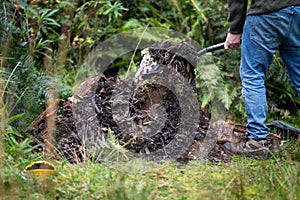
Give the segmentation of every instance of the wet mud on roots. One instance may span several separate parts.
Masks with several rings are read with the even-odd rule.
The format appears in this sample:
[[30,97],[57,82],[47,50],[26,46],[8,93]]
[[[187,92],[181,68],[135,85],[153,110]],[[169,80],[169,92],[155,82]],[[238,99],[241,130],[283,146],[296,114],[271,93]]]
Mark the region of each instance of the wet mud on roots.
[[[195,75],[194,70],[197,65],[196,51],[191,47],[183,43],[176,44],[166,41],[153,45],[144,51],[144,57],[149,56],[141,62],[141,67],[137,73],[136,80],[122,80],[117,77],[95,76],[89,77],[69,100],[62,102],[57,112],[57,133],[56,137],[57,147],[70,162],[83,161],[85,149],[103,139],[107,139],[109,134],[113,134],[118,143],[123,146],[130,152],[137,155],[142,155],[152,160],[170,159],[180,161],[186,161],[197,158],[198,151],[209,127],[209,119],[200,109],[198,103],[192,100],[199,98],[195,86]],[[36,136],[42,144],[41,134],[45,125],[43,119],[36,126]],[[187,87],[188,92],[184,91]]]

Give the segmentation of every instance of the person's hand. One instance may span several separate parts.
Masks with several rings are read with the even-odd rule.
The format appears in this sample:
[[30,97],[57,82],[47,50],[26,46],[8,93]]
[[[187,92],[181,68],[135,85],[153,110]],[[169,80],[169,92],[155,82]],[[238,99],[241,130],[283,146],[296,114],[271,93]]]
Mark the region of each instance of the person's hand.
[[229,32],[227,35],[224,47],[226,49],[231,49],[236,48],[240,46],[241,38],[241,34],[233,34]]

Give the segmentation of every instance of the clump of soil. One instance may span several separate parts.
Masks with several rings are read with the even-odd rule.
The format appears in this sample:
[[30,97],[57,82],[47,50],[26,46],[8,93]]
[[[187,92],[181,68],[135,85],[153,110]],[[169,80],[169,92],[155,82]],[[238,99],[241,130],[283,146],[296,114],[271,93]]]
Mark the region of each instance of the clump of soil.
[[58,140],[57,144],[58,148],[63,154],[66,158],[66,159],[72,163],[83,160],[83,154],[82,137],[78,134],[75,123],[74,116],[73,117],[72,103],[69,101],[65,101],[62,106],[61,109],[61,119],[59,124],[58,122]]
[[133,119],[134,123],[141,125],[149,123],[154,123],[155,120],[160,121],[165,121],[165,123],[160,125],[156,131],[154,128],[150,128],[149,133],[145,136],[141,137],[137,137],[133,144],[128,145],[129,148],[134,150],[135,152],[139,152],[145,149],[151,152],[160,149],[164,148],[164,145],[168,145],[174,138],[178,131],[178,127],[180,126],[181,111],[179,103],[174,94],[169,90],[165,87],[160,85],[154,84],[144,84],[143,87],[139,87],[131,100],[131,104],[130,113]]
[[197,52],[190,46],[184,43],[177,43],[175,44],[169,41],[162,41],[164,42],[154,44],[154,45],[149,48],[149,51],[150,55],[153,59],[155,61],[159,64],[166,65],[164,66],[169,66],[176,71],[176,72],[181,74],[191,85],[195,87],[196,82],[195,79],[195,74],[194,70],[197,65]]

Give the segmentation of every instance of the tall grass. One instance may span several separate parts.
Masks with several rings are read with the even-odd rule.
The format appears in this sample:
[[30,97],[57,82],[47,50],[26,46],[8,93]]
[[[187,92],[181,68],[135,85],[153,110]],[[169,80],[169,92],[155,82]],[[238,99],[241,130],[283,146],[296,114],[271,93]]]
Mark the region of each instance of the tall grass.
[[1,77],[0,78],[0,123],[1,121],[0,126],[0,168],[1,166],[1,169],[5,162],[4,151],[4,139],[5,129],[6,115],[4,103],[3,99],[4,93],[3,83]]
[[201,163],[197,161],[193,161],[186,165],[181,165],[177,163],[171,163],[167,162],[159,164],[151,162],[147,162],[139,159],[128,162],[94,164],[90,163],[85,163],[77,166],[71,165],[66,165],[61,168],[55,179],[58,195],[66,198],[79,199],[296,199],[300,197],[300,191],[299,162],[294,161],[270,159],[272,160],[253,160],[241,157],[235,157],[232,162],[228,164],[220,163]]
[[[287,149],[280,152],[271,159],[267,160],[255,160],[241,156],[233,157],[230,163],[219,163],[191,161],[187,164],[163,161],[159,163],[147,161],[137,158],[124,161],[118,161],[114,158],[110,157],[100,163],[98,162],[87,161],[75,164],[70,164],[63,160],[55,162],[58,171],[45,181],[24,180],[20,177],[14,177],[14,184],[7,188],[6,196],[8,200],[12,196],[18,199],[26,198],[37,199],[105,199],[109,200],[136,199],[150,200],[155,199],[247,199],[299,199],[300,195],[300,159],[291,156],[295,150],[299,152],[296,147],[289,145],[293,149]],[[294,144],[299,146],[299,141]]]

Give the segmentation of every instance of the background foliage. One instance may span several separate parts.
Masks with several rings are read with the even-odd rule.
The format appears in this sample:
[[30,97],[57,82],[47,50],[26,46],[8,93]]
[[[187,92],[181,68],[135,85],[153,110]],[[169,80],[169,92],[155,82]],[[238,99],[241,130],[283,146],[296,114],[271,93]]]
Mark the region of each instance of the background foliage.
[[[20,127],[23,132],[35,117],[45,109],[47,96],[54,88],[58,97],[65,99],[72,94],[77,75],[84,70],[82,63],[91,49],[106,39],[122,31],[134,29],[143,29],[147,27],[157,27],[171,29],[186,34],[204,47],[224,41],[226,36],[228,25],[226,21],[227,15],[227,1],[221,0],[198,1],[194,0],[132,1],[88,1],[84,0],[78,1],[41,0],[35,1],[9,1],[5,0],[1,4],[0,10],[2,31],[0,37],[2,45],[1,55],[2,67],[6,74],[11,74],[12,78],[6,89],[13,93],[13,97],[6,97],[12,105],[8,106],[12,114],[24,113],[25,114],[19,122]],[[240,54],[238,50],[216,52],[213,56],[213,61],[217,67],[219,77],[206,77],[206,81],[214,78],[216,89],[214,95],[223,103],[228,112],[228,118],[234,121],[245,122],[245,114],[240,91],[241,87],[238,73]],[[277,54],[268,74],[267,81],[268,95],[270,107],[269,120],[278,119],[287,121],[297,126],[298,109],[300,104],[295,92],[289,84],[289,80],[284,65]],[[131,56],[127,56],[117,60],[110,69],[111,74],[124,73],[127,69]],[[209,106],[212,97],[210,91],[204,87],[203,81],[198,76],[198,85],[201,91],[200,100],[202,107]],[[134,59],[137,67],[141,56],[137,55]]]

